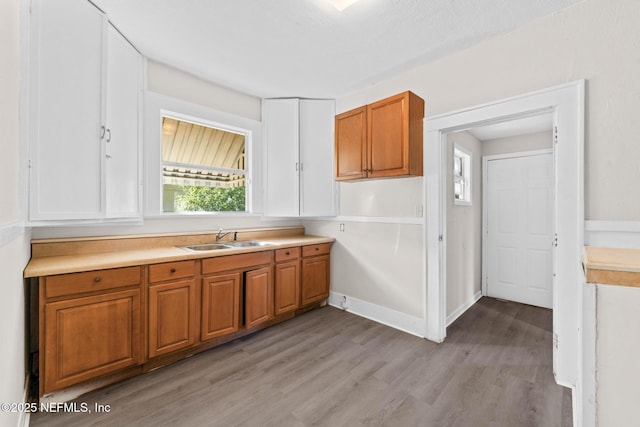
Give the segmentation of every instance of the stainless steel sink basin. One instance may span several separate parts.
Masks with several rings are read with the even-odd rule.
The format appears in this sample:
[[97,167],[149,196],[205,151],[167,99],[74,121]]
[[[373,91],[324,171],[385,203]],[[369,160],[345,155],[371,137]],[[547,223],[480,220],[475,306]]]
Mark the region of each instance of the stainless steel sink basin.
[[236,248],[249,247],[257,247],[271,245],[273,244],[269,242],[257,241],[231,241],[233,242],[215,243],[196,244],[192,245],[180,246],[180,248],[193,252],[199,252],[219,250]]
[[196,252],[207,251],[226,249],[230,249],[232,247],[224,244],[214,243],[208,243],[206,244],[198,244],[192,245],[180,246],[180,248],[190,251]]
[[271,245],[273,244],[269,242],[259,241],[235,241],[233,242],[225,242],[225,246],[226,245],[234,247],[255,247]]

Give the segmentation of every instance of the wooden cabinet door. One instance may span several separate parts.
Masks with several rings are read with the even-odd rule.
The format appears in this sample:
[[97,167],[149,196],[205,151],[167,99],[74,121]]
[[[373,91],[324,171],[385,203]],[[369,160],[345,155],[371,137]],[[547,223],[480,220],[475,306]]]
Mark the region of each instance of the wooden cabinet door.
[[335,119],[335,174],[336,180],[349,180],[367,177],[367,107],[364,106],[359,108],[337,115]]
[[409,159],[408,140],[408,117],[406,113],[408,108],[408,100],[404,93],[369,105],[367,118],[369,138],[368,162],[371,170],[368,177],[382,177],[408,174],[409,170],[408,163]]
[[280,263],[275,265],[275,315],[279,315],[287,312],[296,310],[299,305],[300,273],[299,260],[297,259],[292,261]]
[[203,341],[238,331],[240,320],[239,314],[240,298],[241,273],[233,273],[231,274],[221,274],[208,277],[202,279],[202,306],[201,339]]
[[330,276],[330,255],[322,255],[302,259],[301,298],[300,306],[304,306],[324,299],[329,296]]
[[140,215],[139,202],[140,198],[139,173],[139,120],[140,110],[139,93],[142,64],[142,57],[135,49],[116,29],[109,25],[107,36],[107,65],[106,128],[104,137],[106,154],[106,216],[112,218],[135,217]]
[[40,355],[44,359],[44,392],[51,392],[98,376],[141,363],[142,348],[140,290],[136,289],[80,298],[71,299],[46,304],[44,310],[44,340],[45,353]]
[[269,266],[254,270],[245,273],[245,327],[249,328],[267,321],[274,317],[274,305],[272,267]]
[[367,152],[369,169],[368,177],[372,178],[409,175],[422,175],[423,133],[424,101],[416,95],[408,91],[403,93],[387,98],[367,106],[368,146]]
[[149,315],[149,334],[148,343],[149,358],[194,345],[197,337],[196,294],[196,284],[194,280],[185,280],[187,281],[172,282],[150,286],[149,291],[148,311]]

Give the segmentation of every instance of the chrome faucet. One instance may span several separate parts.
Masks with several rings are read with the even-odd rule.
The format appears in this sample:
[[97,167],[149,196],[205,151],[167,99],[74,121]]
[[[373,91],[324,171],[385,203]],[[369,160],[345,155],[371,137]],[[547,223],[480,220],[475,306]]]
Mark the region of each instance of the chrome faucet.
[[[218,242],[223,238],[231,233],[231,231],[228,231],[223,233],[223,229],[221,228],[220,228],[216,236],[216,242]],[[237,237],[237,231],[234,231],[233,234],[233,241],[236,241]]]
[[220,228],[216,236],[216,242],[218,242],[223,238],[232,232],[229,231],[224,233],[223,234],[223,229],[221,228]]

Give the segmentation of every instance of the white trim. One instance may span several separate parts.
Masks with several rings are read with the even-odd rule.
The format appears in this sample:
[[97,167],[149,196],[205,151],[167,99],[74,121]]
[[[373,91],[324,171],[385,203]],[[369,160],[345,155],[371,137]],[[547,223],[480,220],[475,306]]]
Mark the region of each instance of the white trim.
[[558,246],[554,253],[556,272],[554,287],[554,332],[557,338],[553,353],[554,371],[558,382],[575,385],[578,380],[580,368],[576,363],[579,359],[579,333],[581,322],[579,315],[582,302],[578,266],[582,259],[584,240],[584,170],[584,101],[585,81],[581,80],[506,99],[464,109],[459,111],[425,119],[426,148],[424,152],[424,161],[426,168],[425,200],[431,201],[426,207],[427,280],[425,293],[426,333],[431,340],[442,341],[446,336],[446,309],[444,305],[446,291],[445,264],[445,250],[446,234],[444,228],[445,211],[444,194],[444,159],[443,153],[446,133],[454,131],[463,130],[482,125],[553,112],[557,131],[554,149],[557,167],[555,173],[555,200]]
[[379,217],[361,216],[338,216],[336,217],[310,217],[304,218],[304,220],[342,222],[358,222],[371,223],[394,224],[423,225],[425,220],[421,217],[385,217],[377,216]]
[[446,323],[447,327],[453,323],[456,320],[465,312],[475,304],[483,295],[481,291],[476,292],[472,297],[457,308],[450,314],[447,316]]
[[[327,302],[332,306],[399,330],[419,337],[424,339],[424,330],[423,332],[424,319],[416,317],[385,307],[332,291]],[[346,297],[346,306],[341,305]]]
[[[583,277],[583,281],[582,285],[583,289],[582,318],[581,341],[582,347],[580,355],[580,365],[582,369],[581,381],[579,381],[576,388],[573,392],[574,406],[574,424],[583,427],[595,427],[597,417],[596,394],[597,385],[596,370],[596,346],[597,324],[597,299],[598,285],[586,284],[586,278]],[[581,395],[581,401],[577,402],[575,400]]]
[[633,248],[640,248],[640,221],[599,221],[591,220],[585,222],[585,245],[590,246],[610,247]]
[[554,149],[548,148],[546,149],[532,150],[528,151],[516,152],[501,154],[492,155],[488,155],[482,156],[483,164],[484,168],[486,161],[506,159],[509,158],[517,158],[521,157],[534,156],[544,154],[552,154]]
[[13,223],[0,226],[0,248],[5,246],[24,234],[26,229],[25,224],[21,222],[17,222]]

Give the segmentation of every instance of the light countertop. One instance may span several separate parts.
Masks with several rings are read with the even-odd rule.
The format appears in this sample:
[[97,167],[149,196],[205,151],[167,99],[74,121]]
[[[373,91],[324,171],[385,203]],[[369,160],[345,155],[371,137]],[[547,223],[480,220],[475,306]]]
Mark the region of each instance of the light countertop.
[[[278,233],[272,229],[261,237],[258,231],[252,230],[251,237],[237,240],[259,240],[271,243],[267,246],[235,248],[198,252],[192,252],[177,246],[212,242],[211,235],[171,236],[145,238],[136,235],[134,242],[129,242],[125,239],[119,238],[112,241],[102,238],[93,241],[89,239],[47,241],[32,241],[33,256],[24,271],[24,277],[27,278],[122,267],[197,259],[264,251],[299,246],[335,242],[334,238],[291,233]],[[35,245],[49,245],[44,249],[36,248]],[[58,248],[50,249],[57,244]],[[93,245],[93,249],[88,249]]]
[[588,283],[594,283],[627,286],[640,287],[640,249],[593,247],[587,246],[585,249],[584,264]]

